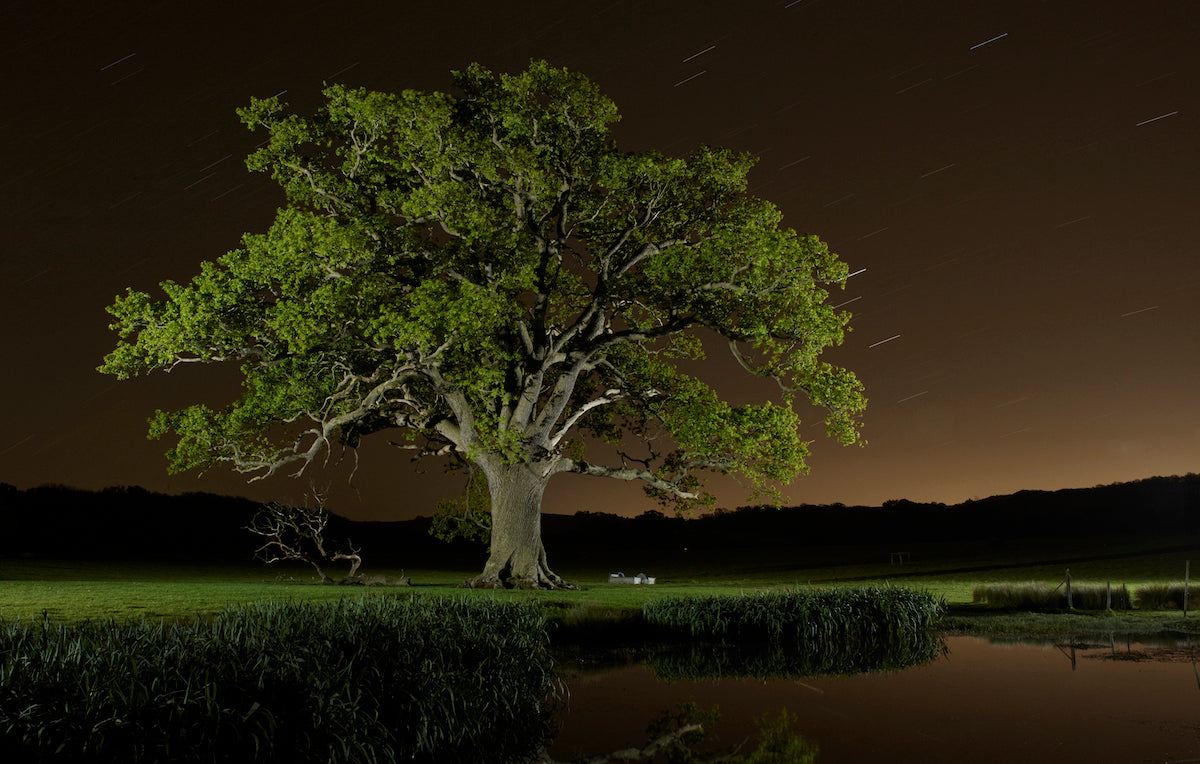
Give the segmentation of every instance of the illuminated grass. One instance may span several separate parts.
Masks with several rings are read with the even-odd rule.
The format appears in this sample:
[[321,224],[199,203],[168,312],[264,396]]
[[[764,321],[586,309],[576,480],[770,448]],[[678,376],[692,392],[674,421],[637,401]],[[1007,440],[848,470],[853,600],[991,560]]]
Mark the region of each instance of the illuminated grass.
[[[1005,583],[1001,584],[983,584],[973,588],[972,601],[978,603],[985,603],[994,607],[1030,610],[1061,610],[1069,607],[1066,587],[1039,583],[1029,583],[1017,584]],[[1133,606],[1127,586],[1111,587],[1092,584],[1072,586],[1070,606],[1082,610],[1129,610]]]
[[805,645],[812,644],[848,643],[860,646],[926,630],[943,611],[943,603],[934,597],[907,589],[892,587],[859,587],[818,590],[789,590],[737,595],[663,597],[647,603],[643,611],[647,622],[672,634],[705,640],[765,640]]
[[[858,557],[875,560],[870,564],[804,567],[802,554],[794,567],[747,557],[706,565],[646,565],[646,572],[659,580],[654,586],[607,585],[608,570],[556,564],[558,572],[584,588],[577,591],[536,592],[468,591],[457,587],[477,570],[369,570],[365,572],[410,576],[415,586],[402,589],[318,586],[279,582],[280,569],[260,566],[204,566],[0,560],[0,618],[29,620],[46,615],[69,624],[105,618],[186,620],[215,614],[230,605],[267,600],[330,600],[353,596],[385,596],[399,592],[487,598],[503,601],[537,601],[550,620],[573,627],[578,635],[588,631],[588,624],[602,623],[619,631],[651,600],[669,596],[700,596],[747,593],[802,588],[895,584],[945,599],[956,613],[982,619],[981,606],[972,605],[974,589],[983,584],[1042,582],[1057,587],[1069,565],[1076,586],[1127,584],[1132,593],[1145,584],[1181,582],[1185,561],[1200,557],[1200,539],[1197,552],[1150,553],[1147,541],[1137,540],[1120,547],[1115,541],[1096,548],[1087,545],[1038,542],[1007,550],[969,546],[914,548],[910,565],[889,566],[887,549],[858,551]],[[311,571],[295,568],[282,573],[311,581]],[[1163,624],[1146,623],[1151,632]]]
[[[10,561],[0,562],[0,620],[27,622],[44,618],[70,624],[109,619],[121,622],[149,619],[184,620],[212,616],[231,606],[264,601],[298,602],[305,601],[319,602],[414,591],[409,588],[316,585],[309,573],[296,568],[283,575],[296,574],[295,581],[280,580],[278,571],[257,566],[233,567],[205,567],[134,564]],[[463,580],[452,573],[440,572],[421,576],[426,580]],[[398,576],[402,571],[375,571]]]
[[[1147,610],[1184,610],[1185,588],[1181,582],[1174,584],[1151,584],[1140,587],[1136,593],[1136,601],[1138,609]],[[1195,609],[1197,597],[1194,591],[1187,591],[1187,598],[1189,607]]]
[[0,623],[0,760],[175,761],[479,761],[495,754],[499,760],[527,759],[547,733],[545,701],[554,686],[543,618],[535,607],[412,596],[389,598],[363,598],[319,605],[272,602],[228,609],[216,617],[186,624],[93,622],[71,627],[44,620],[30,624]]
[[1185,619],[1178,611],[1080,611],[1061,613],[998,611],[990,609],[975,610],[965,607],[952,609],[938,624],[939,630],[947,633],[993,637],[1038,638],[1088,637],[1105,638],[1116,636],[1135,638],[1163,636],[1200,635],[1200,619],[1193,616]]
[[147,618],[175,620],[214,615],[229,606],[269,600],[288,601],[326,601],[354,597],[404,594],[439,595],[505,601],[538,601],[552,618],[587,618],[587,614],[639,612],[646,601],[671,594],[702,595],[781,588],[791,584],[761,579],[751,585],[745,580],[663,583],[652,586],[607,585],[605,572],[571,571],[569,577],[587,587],[577,591],[541,592],[464,590],[459,585],[476,571],[430,570],[370,570],[365,572],[411,576],[413,587],[316,586],[310,570],[295,568],[284,571],[260,566],[226,567],[171,566],[141,563],[109,563],[0,560],[0,619],[27,621],[45,616],[68,624],[108,618],[125,621]]

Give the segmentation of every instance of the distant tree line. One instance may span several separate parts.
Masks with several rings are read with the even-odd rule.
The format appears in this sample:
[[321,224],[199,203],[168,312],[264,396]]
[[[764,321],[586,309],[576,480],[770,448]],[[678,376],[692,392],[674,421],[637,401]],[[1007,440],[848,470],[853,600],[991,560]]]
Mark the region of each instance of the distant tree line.
[[[579,512],[571,519],[589,524],[588,538],[609,540],[651,538],[661,543],[708,548],[735,546],[756,547],[775,545],[856,545],[970,540],[995,541],[1034,538],[1089,538],[1126,535],[1137,536],[1200,531],[1200,475],[1190,474],[1076,489],[1049,491],[1024,491],[954,504],[913,502],[905,499],[888,500],[882,506],[806,505],[780,508],[759,505],[719,511],[690,520],[681,520],[653,510],[631,519],[601,513]],[[563,521],[548,515],[547,536]]]
[[22,491],[9,484],[0,484],[0,555],[71,559],[141,559],[224,560],[253,559],[254,537],[243,529],[260,505],[248,499],[204,493],[173,495],[154,493],[137,486],[115,486],[92,492],[51,483]]
[[[760,551],[776,558],[803,549],[826,548],[834,560],[840,547],[884,546],[897,547],[933,542],[999,542],[1040,539],[1157,536],[1200,532],[1200,475],[1188,474],[1078,489],[1024,491],[951,505],[892,500],[879,507],[831,505],[786,507],[748,506],[685,520],[653,510],[632,518],[597,512],[543,516],[543,535],[568,565],[627,567],[639,563],[694,562],[739,551]],[[51,484],[23,490],[0,482],[0,555],[71,559],[137,559],[251,561],[261,540],[245,529],[263,506],[247,499],[202,493],[165,495],[130,486],[87,491]],[[430,535],[431,518],[393,522],[357,522],[338,516],[333,506],[326,538],[361,543],[365,567],[451,565],[476,566],[486,557],[485,545],[475,541],[444,542]]]
[[[249,499],[197,492],[174,495],[151,492],[136,486],[115,486],[94,492],[51,483],[21,491],[11,484],[0,483],[0,556],[82,560],[157,560],[254,562],[255,554],[263,539],[248,529],[265,505]],[[346,539],[362,540],[362,555],[367,567],[400,566],[439,562],[479,564],[484,549],[477,543],[458,542],[447,544],[428,534],[432,521],[427,517],[403,522],[355,522],[333,513],[325,530],[325,538],[334,545]]]

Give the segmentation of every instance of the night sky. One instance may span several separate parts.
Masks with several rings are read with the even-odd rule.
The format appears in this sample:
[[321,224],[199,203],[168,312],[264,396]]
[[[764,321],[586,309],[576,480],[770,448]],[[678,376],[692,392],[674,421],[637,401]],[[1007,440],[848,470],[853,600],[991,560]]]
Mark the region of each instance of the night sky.
[[[115,343],[104,308],[128,286],[156,293],[159,280],[189,280],[200,264],[236,247],[243,232],[266,230],[284,197],[267,176],[247,173],[242,160],[264,136],[246,131],[233,111],[253,97],[278,94],[305,113],[314,109],[324,82],[390,91],[448,89],[451,71],[477,61],[497,71],[520,71],[535,57],[584,73],[618,104],[620,148],[682,155],[705,143],[759,155],[751,191],[778,204],[789,227],[821,236],[858,273],[835,299],[856,315],[845,344],[825,357],[857,372],[868,395],[864,448],[839,446],[813,416],[811,472],[786,489],[789,503],[877,504],[891,498],[950,502],[1025,489],[1058,489],[1200,470],[1200,213],[1200,150],[1200,3],[1085,0],[801,0],[501,2],[310,0],[283,2],[74,2],[9,0],[0,7],[0,53],[6,74],[0,132],[3,243],[0,252],[0,401],[0,480],[24,488],[51,482],[86,488],[133,484],[168,493],[199,490],[297,501],[307,481],[279,477],[250,485],[231,471],[167,476],[164,443],[145,439],[145,422],[155,409],[226,400],[238,389],[236,371],[198,366],[121,383],[94,370]],[[434,462],[415,472],[403,454],[368,440],[350,488],[347,462],[309,476],[332,484],[337,512],[360,518],[397,519],[429,513],[433,499],[458,490]],[[546,495],[545,510],[637,513],[651,507],[636,485],[559,475]],[[710,370],[734,401],[761,399],[771,387],[743,380],[715,353]],[[733,482],[718,482],[719,504],[738,507],[747,493]]]

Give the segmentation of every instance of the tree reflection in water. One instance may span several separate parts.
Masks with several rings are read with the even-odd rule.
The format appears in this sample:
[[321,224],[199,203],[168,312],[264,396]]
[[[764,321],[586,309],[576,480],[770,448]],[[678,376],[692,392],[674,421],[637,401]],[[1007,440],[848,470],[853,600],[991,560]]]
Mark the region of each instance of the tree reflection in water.
[[714,727],[721,716],[716,706],[705,710],[695,703],[683,703],[674,711],[665,711],[648,726],[647,731],[650,741],[642,747],[623,749],[564,762],[557,761],[544,751],[534,764],[616,764],[620,762],[641,762],[664,761],[669,764],[816,764],[818,751],[815,745],[806,741],[796,729],[797,717],[784,708],[774,720],[766,715],[756,720],[758,733],[755,739],[748,739],[734,745],[724,747],[712,744],[705,731]]
[[[848,676],[871,672],[890,672],[928,663],[946,654],[945,641],[935,633],[922,631],[866,644],[841,642],[802,646],[773,643],[745,644],[674,644],[651,647],[639,656],[659,680],[666,681],[735,678],[776,679],[809,679],[822,676]],[[755,720],[757,735],[723,747],[704,734],[715,727],[720,714],[716,706],[706,711],[694,703],[682,703],[675,712],[664,712],[647,727],[647,744],[571,760],[579,764],[603,764],[638,761],[695,762],[737,762],[810,764],[817,761],[817,746],[805,740],[796,728],[797,716],[783,707],[775,718],[765,715]],[[544,753],[541,764],[561,764]]]
[[[722,656],[717,672],[696,664],[683,648],[674,658],[643,651],[611,665],[602,673],[577,660],[560,660],[557,667],[570,692],[551,753],[563,760],[646,742],[645,722],[657,710],[686,702],[721,706],[721,724],[708,732],[723,746],[754,736],[756,718],[773,717],[784,707],[797,719],[796,730],[820,749],[819,764],[870,761],[893,761],[1060,764],[1066,761],[1113,762],[1190,760],[1200,756],[1200,671],[1192,663],[1199,657],[1182,636],[1175,644],[1149,644],[1118,637],[1058,640],[1038,644],[992,641],[975,637],[946,636],[947,657],[904,670],[808,678],[796,672],[780,679],[779,661],[768,656],[739,661]],[[700,656],[702,664],[718,663]]]
[[828,676],[848,676],[865,673],[897,671],[931,662],[946,654],[945,640],[934,632],[919,632],[897,636],[890,640],[864,644],[841,642],[818,645],[740,644],[690,645],[666,647],[652,652],[647,662],[657,677],[663,680],[722,678],[792,679]]

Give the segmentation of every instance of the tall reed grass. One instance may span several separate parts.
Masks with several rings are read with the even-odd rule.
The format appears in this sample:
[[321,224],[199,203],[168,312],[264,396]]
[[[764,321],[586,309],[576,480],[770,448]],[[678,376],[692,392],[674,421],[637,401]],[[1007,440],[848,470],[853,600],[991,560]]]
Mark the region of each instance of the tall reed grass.
[[187,625],[95,623],[69,627],[49,622],[0,624],[0,761],[178,761],[465,762],[516,760],[531,754],[549,733],[546,702],[554,683],[544,620],[533,605],[441,598],[373,598],[316,605],[276,602],[233,608],[211,620]]
[[[1064,586],[1053,587],[1047,584],[1030,582],[1023,584],[1008,583],[979,585],[972,589],[972,600],[977,603],[985,603],[996,607],[1029,610],[1065,610],[1068,606],[1066,590]],[[1071,603],[1076,610],[1105,610],[1109,605],[1109,588],[1104,585],[1073,585]],[[1133,602],[1127,586],[1111,587],[1111,610],[1132,610]]]
[[702,597],[668,597],[647,602],[642,609],[647,622],[672,635],[684,635],[697,639],[740,641],[768,641],[821,647],[841,643],[864,646],[929,630],[944,608],[944,601],[931,595],[899,587],[874,586],[848,589],[798,590],[762,592],[740,595],[718,595]]
[[[1135,601],[1138,608],[1144,610],[1182,610],[1184,606],[1185,587],[1181,582],[1172,584],[1148,584],[1139,587],[1136,592]],[[1190,608],[1194,608],[1196,603],[1195,593],[1188,591],[1188,604]]]

